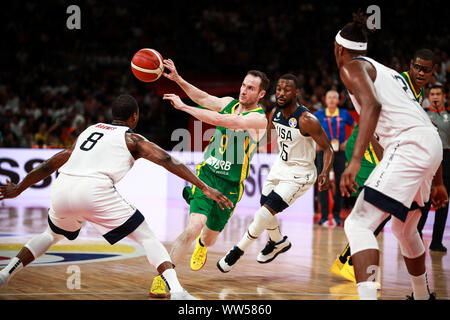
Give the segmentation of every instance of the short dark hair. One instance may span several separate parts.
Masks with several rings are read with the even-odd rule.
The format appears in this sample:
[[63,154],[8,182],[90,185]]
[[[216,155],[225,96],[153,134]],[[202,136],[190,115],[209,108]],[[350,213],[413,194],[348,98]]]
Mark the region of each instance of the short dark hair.
[[417,57],[418,58],[429,61],[431,60],[433,63],[434,66],[437,63],[435,55],[430,49],[423,48],[416,51],[413,57],[413,61],[415,61]]
[[[365,16],[363,12],[359,9],[356,13],[353,13],[353,21],[347,24],[341,29],[340,34],[345,39],[357,42],[368,42],[368,33],[369,31],[367,27],[367,16]],[[367,50],[356,50],[346,49],[352,52],[364,52]]]
[[113,101],[112,106],[112,112],[113,120],[127,121],[133,114],[138,112],[139,108],[136,99],[130,95],[126,94],[122,94]]
[[437,83],[433,85],[428,89],[431,91],[431,89],[440,89],[443,94],[445,94],[445,91],[444,86],[438,83]]
[[257,70],[251,70],[247,72],[247,75],[251,75],[257,77],[259,77],[261,80],[260,86],[260,90],[267,90],[269,86],[270,82],[267,76],[264,72]]
[[294,82],[295,88],[298,88],[298,78],[294,75],[289,73],[287,74],[282,75],[279,79],[292,80]]

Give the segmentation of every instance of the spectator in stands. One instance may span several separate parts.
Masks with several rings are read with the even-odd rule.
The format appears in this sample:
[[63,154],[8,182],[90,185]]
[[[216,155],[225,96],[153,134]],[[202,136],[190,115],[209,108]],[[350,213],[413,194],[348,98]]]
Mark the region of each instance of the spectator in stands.
[[[330,183],[333,180],[335,184],[333,199],[333,207],[332,209],[334,224],[338,226],[343,224],[340,215],[343,199],[339,188],[340,178],[342,173],[345,169],[346,161],[345,151],[346,133],[346,125],[353,127],[355,122],[347,110],[338,107],[339,99],[339,93],[331,90],[326,93],[325,100],[326,109],[317,111],[314,115],[318,118],[328,137],[332,145],[334,152],[334,161],[333,165],[334,179],[330,179]],[[321,218],[317,224],[328,227],[328,218],[330,206],[329,201],[329,190],[318,192],[321,211]],[[316,161],[316,165],[319,172],[322,170],[323,150],[318,150]]]

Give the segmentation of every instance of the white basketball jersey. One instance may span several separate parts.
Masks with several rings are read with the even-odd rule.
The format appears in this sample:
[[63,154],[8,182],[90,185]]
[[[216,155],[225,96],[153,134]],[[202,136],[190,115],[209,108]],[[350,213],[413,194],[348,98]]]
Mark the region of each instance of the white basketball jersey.
[[[376,78],[374,84],[377,97],[382,106],[375,132],[379,137],[380,144],[385,148],[390,144],[393,139],[409,129],[421,127],[429,127],[434,128],[428,116],[421,106],[416,100],[413,93],[403,78],[398,72],[383,65],[368,57],[357,57],[356,59],[361,59],[369,62],[376,68]],[[361,107],[355,97],[351,94],[349,94],[355,108],[359,114],[361,110]]]
[[130,130],[127,126],[111,124],[98,123],[87,128],[80,134],[77,140],[76,145],[69,159],[59,170],[59,172],[70,175],[76,176],[100,178],[110,178],[114,185],[121,180],[132,167],[135,161],[127,147],[125,139],[125,133]]
[[274,125],[278,135],[279,151],[279,155],[274,164],[292,166],[310,169],[315,167],[314,162],[316,154],[316,144],[312,137],[302,135],[300,131],[298,120],[304,111],[305,112],[309,110],[303,106],[298,106],[292,115],[287,118],[284,117],[281,109],[277,107],[271,120]]

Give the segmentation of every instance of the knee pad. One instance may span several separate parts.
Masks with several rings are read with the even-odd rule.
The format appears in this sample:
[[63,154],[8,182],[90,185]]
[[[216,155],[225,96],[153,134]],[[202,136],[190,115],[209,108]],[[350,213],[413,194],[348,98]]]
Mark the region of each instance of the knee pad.
[[362,225],[353,219],[349,216],[345,221],[344,230],[349,241],[351,253],[352,255],[360,251],[371,249],[378,249],[378,243],[374,235],[372,230],[367,226]]
[[42,255],[53,245],[64,238],[62,235],[54,233],[48,226],[45,232],[35,236],[26,243],[25,247],[29,249],[35,259],[36,259]]
[[150,228],[146,222],[144,221],[141,225],[134,230],[130,235],[130,238],[142,245],[144,241],[153,240],[157,240],[159,241],[154,233]]
[[403,222],[398,219],[394,218],[391,224],[391,229],[394,235],[397,239],[403,256],[407,258],[412,259],[416,258],[420,256],[425,252],[425,248],[421,239],[419,233],[417,229],[417,223],[421,216],[420,210],[416,210],[409,213],[405,222]]
[[145,221],[134,231],[129,236],[130,238],[137,242],[144,247],[148,261],[156,268],[162,263],[167,261],[171,263],[171,259],[166,249],[158,239],[154,233]]

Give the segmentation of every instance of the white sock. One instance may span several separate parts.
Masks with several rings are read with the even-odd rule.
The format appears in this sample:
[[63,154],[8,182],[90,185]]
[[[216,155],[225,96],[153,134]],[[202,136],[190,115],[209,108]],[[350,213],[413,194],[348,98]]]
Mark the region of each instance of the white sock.
[[8,279],[12,277],[12,276],[23,268],[23,265],[19,258],[15,257],[13,257],[10,261],[7,266],[0,271],[2,274],[6,275]]
[[252,238],[249,234],[249,232],[248,229],[242,239],[238,242],[237,247],[243,251],[244,251],[258,238]]
[[423,275],[418,276],[414,276],[410,275],[413,289],[414,297],[415,300],[428,300],[430,296],[428,286],[426,271]]
[[178,280],[176,273],[174,269],[166,269],[161,275],[162,278],[166,283],[171,293],[172,292],[180,292],[184,290]]
[[283,238],[283,237],[280,231],[277,217],[274,214],[272,221],[275,222],[276,222],[276,227],[274,228],[267,229],[268,234],[271,240],[275,242],[276,243],[280,242]]
[[364,282],[357,283],[357,288],[360,301],[361,300],[377,300],[377,287],[376,282],[368,281]]
[[[276,227],[278,223],[276,219],[266,207],[262,206],[255,213],[254,218],[248,229],[246,233],[240,241],[237,246],[244,252],[262,233],[266,228],[272,228]],[[273,222],[275,218],[275,223]]]
[[[48,227],[45,232],[37,235],[30,239],[24,246],[30,251],[35,259],[36,259],[46,252],[49,248],[52,245],[61,239],[64,236],[54,234]],[[22,262],[18,257],[13,257],[9,263],[1,272],[7,276],[9,280],[12,276],[16,273],[21,270],[24,266]]]

